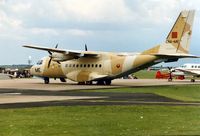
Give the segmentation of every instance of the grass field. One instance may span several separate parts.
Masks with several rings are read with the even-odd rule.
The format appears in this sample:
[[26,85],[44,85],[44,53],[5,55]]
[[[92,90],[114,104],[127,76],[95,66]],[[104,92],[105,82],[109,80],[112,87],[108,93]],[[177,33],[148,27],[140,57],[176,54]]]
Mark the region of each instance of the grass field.
[[145,70],[141,70],[133,74],[138,78],[141,79],[151,79],[155,78],[156,74],[157,71],[149,71]]
[[[55,107],[35,108],[13,109],[0,109],[0,136],[73,136],[131,136],[140,135],[144,136],[155,135],[200,135],[200,106],[152,106],[154,105],[144,106],[139,106],[77,106]],[[108,92],[140,92],[153,93],[181,100],[190,101],[200,101],[200,85],[192,85],[188,86],[175,86],[153,87],[144,87],[130,88],[116,89],[94,90],[89,90],[87,91]]]
[[159,86],[147,87],[143,87],[125,88],[111,89],[93,90],[87,90],[94,92],[94,91],[99,92],[123,92],[140,93],[152,93],[171,98],[184,101],[199,102],[200,102],[200,85],[174,85],[172,86]]
[[58,136],[127,136],[140,135],[144,136],[153,135],[195,135],[200,134],[200,107],[194,107],[164,106],[76,106],[74,107],[55,107],[41,108],[19,109],[0,110],[0,135],[3,136]]

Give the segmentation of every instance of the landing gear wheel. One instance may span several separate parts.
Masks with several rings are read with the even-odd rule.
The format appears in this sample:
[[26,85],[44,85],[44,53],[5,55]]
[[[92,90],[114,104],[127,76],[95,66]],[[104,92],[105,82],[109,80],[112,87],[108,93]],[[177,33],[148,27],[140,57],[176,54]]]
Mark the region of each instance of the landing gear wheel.
[[168,78],[168,82],[172,82],[172,78]]
[[195,82],[195,79],[191,79],[191,82]]
[[103,80],[99,80],[98,82],[97,80],[97,85],[105,85],[105,84]]
[[78,82],[78,85],[85,85],[85,82]]
[[65,78],[60,78],[61,83],[62,82],[66,82]]
[[86,81],[86,85],[92,85],[94,83],[91,81]]
[[106,80],[105,83],[106,85],[110,85],[111,84],[111,80]]
[[45,84],[49,84],[49,78],[48,77],[44,77],[44,82]]

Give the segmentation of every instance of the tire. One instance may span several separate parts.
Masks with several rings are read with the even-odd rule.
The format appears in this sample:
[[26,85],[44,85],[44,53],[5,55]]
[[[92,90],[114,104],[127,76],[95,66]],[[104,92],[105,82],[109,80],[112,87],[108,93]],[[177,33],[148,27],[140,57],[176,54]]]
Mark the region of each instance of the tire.
[[191,82],[195,82],[195,79],[191,79]]
[[94,83],[91,81],[86,81],[86,85],[92,85]]
[[170,78],[168,78],[168,82],[172,82],[172,79]]
[[78,82],[78,85],[85,85],[85,82]]
[[49,84],[49,78],[48,77],[44,77],[44,82],[45,84]]
[[61,83],[62,82],[66,82],[65,78],[60,78]]
[[105,84],[103,80],[99,80],[98,82],[97,80],[97,85],[105,85]]
[[105,83],[107,85],[111,85],[111,80],[106,80]]

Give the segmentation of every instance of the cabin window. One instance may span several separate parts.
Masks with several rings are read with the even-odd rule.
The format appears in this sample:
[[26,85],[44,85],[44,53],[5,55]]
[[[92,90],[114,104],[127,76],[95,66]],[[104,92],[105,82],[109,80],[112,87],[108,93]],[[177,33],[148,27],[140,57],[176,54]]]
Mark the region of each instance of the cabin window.
[[197,67],[200,68],[200,66]]
[[69,64],[69,67],[71,67],[71,64]]
[[194,68],[193,64],[191,67]]
[[80,64],[80,67],[82,67],[82,64]]
[[68,64],[66,64],[65,67],[68,67]]
[[194,67],[197,68],[197,66]]
[[77,64],[76,67],[79,67],[79,64]]
[[84,64],[84,67],[86,67],[86,64]]
[[90,64],[88,64],[88,67],[90,67]]
[[95,67],[98,67],[98,64],[96,64]]
[[102,66],[100,63],[99,65],[100,69]]
[[92,67],[94,67],[94,64],[91,64]]

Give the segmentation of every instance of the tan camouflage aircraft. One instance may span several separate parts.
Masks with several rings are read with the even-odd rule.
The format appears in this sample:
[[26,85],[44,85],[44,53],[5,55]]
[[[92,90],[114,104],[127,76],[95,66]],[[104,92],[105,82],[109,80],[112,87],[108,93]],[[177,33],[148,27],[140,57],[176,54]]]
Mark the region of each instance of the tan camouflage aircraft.
[[36,65],[31,68],[31,74],[35,76],[43,77],[46,84],[50,83],[49,82],[49,78],[60,78],[62,82],[65,82],[65,77],[80,84],[93,84],[95,80],[96,84],[105,85],[110,85],[112,80],[118,78],[125,76],[158,63],[163,62],[172,62],[176,61],[181,58],[195,58],[196,56],[189,54],[189,47],[191,38],[193,21],[194,19],[194,13],[193,9],[188,11],[182,11],[178,17],[175,23],[167,37],[165,42],[154,47],[150,49],[146,50],[141,53],[118,53],[104,52],[88,51],[85,45],[85,51],[77,51],[71,50],[57,49],[57,44],[55,48],[41,47],[33,45],[26,45],[22,47],[24,47],[36,49],[41,50],[48,51],[50,55],[44,58]]

